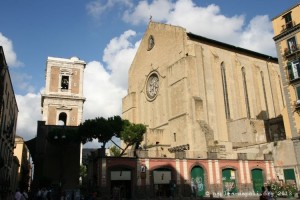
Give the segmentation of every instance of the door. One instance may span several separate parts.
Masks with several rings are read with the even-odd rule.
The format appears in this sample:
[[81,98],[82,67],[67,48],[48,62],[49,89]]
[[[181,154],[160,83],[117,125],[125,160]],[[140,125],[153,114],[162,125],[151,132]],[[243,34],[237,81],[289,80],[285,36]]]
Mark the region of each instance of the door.
[[223,190],[223,192],[225,196],[230,195],[237,193],[236,178],[236,171],[234,169],[226,168],[228,169],[223,169],[222,172]]
[[111,171],[111,188],[110,186],[111,192],[111,196],[115,199],[130,199],[131,197],[131,184],[132,186],[131,177],[131,171],[125,170],[120,170],[116,171]]
[[202,167],[198,166],[197,166],[193,168],[191,172],[191,185],[192,191],[196,196],[200,197],[205,195],[205,186],[204,175],[204,171]]
[[253,189],[255,193],[260,193],[262,192],[262,188],[264,185],[264,181],[263,174],[261,169],[253,169],[251,172],[252,175]]
[[171,194],[170,190],[170,186],[169,184],[172,179],[172,174],[170,169],[162,168],[161,168],[153,171],[153,179],[155,194],[156,197],[169,197]]

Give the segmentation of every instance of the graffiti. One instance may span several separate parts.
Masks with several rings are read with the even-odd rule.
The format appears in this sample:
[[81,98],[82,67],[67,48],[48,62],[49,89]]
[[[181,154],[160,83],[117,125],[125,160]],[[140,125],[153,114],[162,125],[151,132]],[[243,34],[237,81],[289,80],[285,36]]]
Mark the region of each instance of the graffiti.
[[234,182],[226,182],[228,181],[224,182],[224,186],[227,192],[228,192],[232,191],[235,187],[235,186]]
[[[260,193],[250,192],[240,192],[238,193],[233,193],[229,194],[232,196],[241,197],[256,197],[260,196]],[[205,192],[205,196],[207,196],[207,197],[211,195],[214,197],[221,197],[228,196],[228,194],[224,194],[221,192],[212,192],[207,191]]]
[[202,177],[196,177],[191,179],[191,184],[192,192],[194,193],[198,193],[203,191],[204,190],[204,186],[203,182]]

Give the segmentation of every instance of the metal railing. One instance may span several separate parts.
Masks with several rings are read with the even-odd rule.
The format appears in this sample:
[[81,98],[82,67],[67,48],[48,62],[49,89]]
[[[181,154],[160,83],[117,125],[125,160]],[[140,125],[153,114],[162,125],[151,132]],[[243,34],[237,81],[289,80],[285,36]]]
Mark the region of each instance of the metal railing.
[[295,21],[290,21],[286,23],[287,24],[282,25],[282,31],[280,32],[283,32],[295,26]]
[[297,45],[294,45],[290,48],[285,48],[284,52],[284,56],[287,58],[300,51],[300,45],[299,44],[295,44]]

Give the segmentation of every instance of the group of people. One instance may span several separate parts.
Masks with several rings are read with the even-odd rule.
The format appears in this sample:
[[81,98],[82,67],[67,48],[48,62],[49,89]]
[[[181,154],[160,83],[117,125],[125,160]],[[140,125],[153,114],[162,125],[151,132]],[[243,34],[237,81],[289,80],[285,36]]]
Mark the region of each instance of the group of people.
[[273,195],[271,189],[271,187],[266,184],[264,184],[264,186],[262,188],[262,192],[260,198],[260,200],[273,200]]
[[36,194],[37,200],[50,200],[51,198],[51,190],[49,190],[46,188],[42,188],[38,190]]
[[28,199],[28,195],[26,191],[26,190],[21,191],[21,190],[17,188],[16,192],[14,196],[14,200],[27,200]]

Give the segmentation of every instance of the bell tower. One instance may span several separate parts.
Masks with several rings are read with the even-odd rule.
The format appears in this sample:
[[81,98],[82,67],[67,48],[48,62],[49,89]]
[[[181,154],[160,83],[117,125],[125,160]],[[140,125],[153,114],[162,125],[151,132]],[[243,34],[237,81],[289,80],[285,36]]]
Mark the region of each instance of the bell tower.
[[47,61],[46,70],[46,84],[44,93],[42,95],[41,102],[43,121],[45,121],[47,125],[56,125],[77,126],[81,123],[83,114],[83,106],[85,99],[83,95],[83,79],[84,71],[86,64],[85,62],[76,57],[72,57],[69,59],[62,58],[48,57]]

